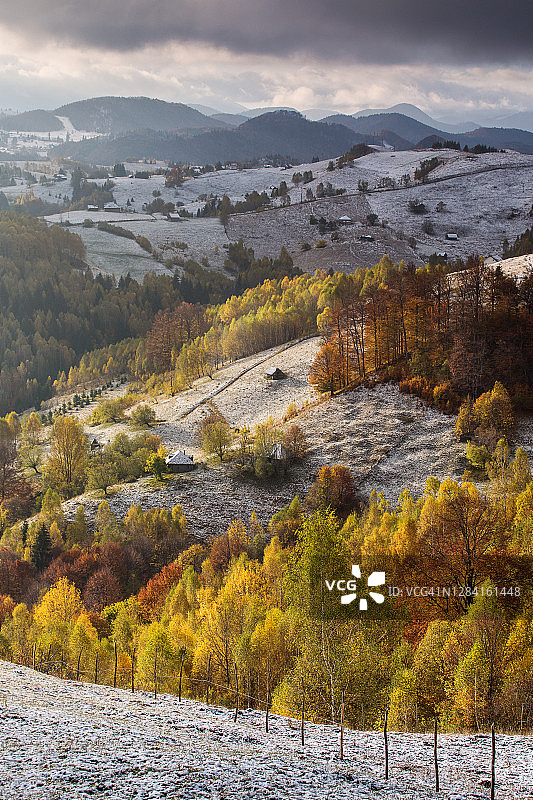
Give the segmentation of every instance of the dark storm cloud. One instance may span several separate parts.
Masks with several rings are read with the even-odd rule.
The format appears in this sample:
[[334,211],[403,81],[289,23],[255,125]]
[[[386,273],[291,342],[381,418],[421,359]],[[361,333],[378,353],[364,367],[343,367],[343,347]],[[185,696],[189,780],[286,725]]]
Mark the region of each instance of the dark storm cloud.
[[479,62],[506,63],[532,63],[533,0],[491,0],[487,2],[456,0],[325,0],[0,0],[0,21],[8,28],[37,37],[110,50],[128,51],[147,45],[162,45],[170,41],[206,43],[225,47],[237,53],[285,56],[298,51],[322,58],[373,63],[409,63],[431,59],[441,62],[468,64]]

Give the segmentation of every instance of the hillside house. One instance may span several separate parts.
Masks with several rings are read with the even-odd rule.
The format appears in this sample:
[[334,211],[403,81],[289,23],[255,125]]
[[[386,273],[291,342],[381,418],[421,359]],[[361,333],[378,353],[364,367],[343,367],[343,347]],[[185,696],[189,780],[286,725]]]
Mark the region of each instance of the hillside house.
[[372,235],[368,234],[364,234],[359,237],[360,241],[365,242],[370,242],[374,241],[374,237]]
[[265,378],[269,380],[281,380],[287,377],[283,371],[277,367],[268,367],[265,373]]
[[353,220],[349,217],[345,215],[339,218],[338,223],[340,225],[351,225],[353,224]]
[[451,240],[455,241],[458,240],[458,236],[457,233],[451,232],[447,232],[445,237],[447,240]]
[[167,215],[167,219],[170,221],[178,222],[182,219],[178,212],[169,212]]
[[167,465],[168,471],[171,473],[183,473],[191,471],[196,468],[196,464],[194,462],[193,456],[187,454],[183,451],[177,451],[167,456],[165,460]]

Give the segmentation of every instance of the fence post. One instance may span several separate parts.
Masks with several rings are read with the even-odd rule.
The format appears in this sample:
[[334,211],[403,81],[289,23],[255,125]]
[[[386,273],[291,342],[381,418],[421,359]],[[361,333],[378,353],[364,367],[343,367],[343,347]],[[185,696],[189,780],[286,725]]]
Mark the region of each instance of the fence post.
[[184,654],[182,651],[181,658],[180,668],[179,681],[179,701],[181,704],[182,696],[182,678],[184,659]]
[[266,702],[265,723],[265,727],[267,734],[269,731],[269,714],[270,692],[270,666],[267,671],[267,685]]
[[238,672],[236,663],[234,664],[235,670],[236,692],[236,702],[234,718],[234,721],[236,724],[238,715],[239,707],[239,691]]
[[36,645],[34,642],[32,649],[32,666],[33,670],[35,670],[36,664]]
[[211,653],[209,653],[207,672],[207,678],[206,685],[207,683],[206,694],[206,704],[210,703],[209,702],[210,677],[211,671]]
[[155,647],[154,662],[154,699],[157,699],[157,646]]
[[495,732],[494,723],[492,723],[491,728],[491,800],[494,800],[495,796],[495,769],[496,753]]
[[305,707],[305,702],[304,681],[302,676],[301,681],[301,692],[302,696],[301,705],[301,741],[302,747],[304,744],[304,729]]
[[79,680],[80,666],[81,657],[83,650],[83,648],[79,651],[77,663],[76,680],[77,681]]
[[115,639],[114,644],[114,674],[113,685],[116,689],[117,681],[117,643]]
[[341,709],[341,718],[340,741],[340,759],[343,760],[344,756],[343,748],[344,740],[344,707],[345,709],[344,700],[344,690],[342,690]]
[[385,757],[385,780],[388,780],[389,776],[389,762],[388,739],[387,729],[388,725],[388,719],[389,709],[386,709],[385,713],[384,728],[384,735]]
[[133,650],[131,660],[131,691],[133,694],[135,690],[134,685],[134,670],[135,652],[135,648],[133,648]]
[[438,793],[440,789],[439,778],[438,757],[437,752],[437,744],[438,726],[437,717],[435,714],[434,723],[434,755],[435,777],[435,788]]
[[97,684],[98,674],[98,652],[96,653],[95,666],[94,683]]

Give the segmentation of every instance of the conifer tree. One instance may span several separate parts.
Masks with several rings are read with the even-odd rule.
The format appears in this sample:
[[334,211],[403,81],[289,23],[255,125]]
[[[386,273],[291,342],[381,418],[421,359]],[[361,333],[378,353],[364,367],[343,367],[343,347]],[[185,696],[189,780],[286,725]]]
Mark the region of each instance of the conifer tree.
[[42,572],[50,563],[52,556],[52,544],[49,532],[44,523],[38,529],[36,537],[30,549],[30,560],[38,572]]

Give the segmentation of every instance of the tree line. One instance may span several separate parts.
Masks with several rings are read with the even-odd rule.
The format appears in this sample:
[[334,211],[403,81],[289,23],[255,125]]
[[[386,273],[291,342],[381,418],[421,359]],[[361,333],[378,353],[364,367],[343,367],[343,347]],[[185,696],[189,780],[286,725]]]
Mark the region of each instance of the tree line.
[[353,274],[338,276],[330,304],[319,317],[318,323],[323,332],[323,344],[311,369],[311,380],[318,390],[332,392],[367,379],[373,372],[397,380],[411,381],[410,388],[448,411],[457,408],[460,398],[470,393],[474,398],[500,380],[509,388],[530,390],[533,376],[533,279],[531,275],[520,281],[483,265],[482,258],[470,257],[460,270],[452,273],[445,266],[429,264],[419,269],[401,263],[395,265],[386,255],[374,269],[358,270]]
[[[356,511],[353,479],[346,466],[323,467],[303,502],[297,497],[262,527],[255,512],[248,521],[236,520],[208,545],[190,542],[182,509],[145,511],[134,505],[120,522],[103,501],[90,534],[81,505],[71,523],[64,518],[57,495],[47,493],[39,517],[28,527],[18,525],[4,532],[0,562],[0,655],[25,664],[61,662],[61,674],[93,680],[96,666],[97,681],[113,683],[113,663],[118,664],[118,685],[129,686],[132,673],[143,688],[153,688],[156,670],[160,689],[177,693],[180,671],[185,694],[196,699],[208,695],[218,703],[233,704],[236,682],[255,705],[270,698],[273,711],[297,716],[305,688],[307,717],[338,721],[343,697],[346,724],[365,729],[378,726],[387,707],[391,728],[427,731],[436,715],[446,730],[481,730],[494,721],[509,730],[530,729],[533,724],[533,624],[530,599],[533,586],[533,482],[525,453],[517,451],[514,458],[496,463],[486,493],[469,483],[429,478],[423,495],[415,500],[406,489],[393,505],[374,493],[366,507]],[[384,601],[378,606],[358,582],[357,598],[368,598],[369,612],[358,612],[357,604],[341,605],[339,592],[328,592],[326,581],[352,578],[352,564],[359,565],[364,578],[376,570],[385,569]],[[415,586],[427,587],[423,594],[407,591]]]
[[223,302],[234,293],[261,282],[268,276],[277,277],[297,273],[288,254],[283,251],[279,259],[257,259],[239,243],[229,253],[227,264],[235,279],[212,272],[191,261],[170,258],[168,265],[173,274],[163,275],[147,274],[140,285],[128,275],[117,282],[112,277],[92,274],[85,262],[85,249],[81,238],[57,225],[49,226],[39,220],[3,211],[0,215],[0,414],[35,406],[52,395],[54,388],[64,387],[70,375],[91,373],[94,380],[116,376],[116,369],[127,370],[126,360],[138,346],[138,339],[146,336],[156,315],[176,308],[180,303],[190,301],[204,305]]

